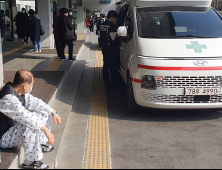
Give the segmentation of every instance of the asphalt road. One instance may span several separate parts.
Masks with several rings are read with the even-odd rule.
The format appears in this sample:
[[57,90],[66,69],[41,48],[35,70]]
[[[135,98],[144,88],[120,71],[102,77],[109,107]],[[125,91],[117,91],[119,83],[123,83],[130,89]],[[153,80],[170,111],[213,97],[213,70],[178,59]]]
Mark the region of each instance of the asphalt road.
[[127,105],[125,97],[125,91],[123,90],[108,89],[107,92],[109,123],[110,138],[111,150],[112,168],[129,169],[156,168],[160,169],[189,168],[202,169],[217,168],[222,168],[222,112],[218,110],[164,110],[150,109],[137,113],[130,113],[127,109]]

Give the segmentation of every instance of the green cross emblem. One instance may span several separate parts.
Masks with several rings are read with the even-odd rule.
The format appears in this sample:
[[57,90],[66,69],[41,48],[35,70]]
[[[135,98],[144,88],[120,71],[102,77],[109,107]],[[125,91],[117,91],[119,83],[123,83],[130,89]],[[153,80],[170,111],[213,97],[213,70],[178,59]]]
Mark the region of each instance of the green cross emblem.
[[202,53],[202,49],[207,49],[207,46],[206,45],[202,45],[200,44],[196,41],[192,41],[192,43],[191,41],[192,45],[186,45],[187,47],[187,49],[194,49],[196,53]]

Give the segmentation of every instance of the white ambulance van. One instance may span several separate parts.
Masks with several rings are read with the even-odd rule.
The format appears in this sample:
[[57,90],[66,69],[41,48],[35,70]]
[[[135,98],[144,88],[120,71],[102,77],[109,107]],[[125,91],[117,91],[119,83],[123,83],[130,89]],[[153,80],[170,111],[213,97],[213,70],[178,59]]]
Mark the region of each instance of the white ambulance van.
[[118,34],[121,40],[120,52],[121,68],[121,75],[127,86],[128,103],[130,111],[136,110],[139,106],[152,108],[171,109],[192,109],[215,108],[222,108],[222,17],[216,10],[211,7],[211,0],[126,0],[119,10],[119,18],[117,22],[118,28]]

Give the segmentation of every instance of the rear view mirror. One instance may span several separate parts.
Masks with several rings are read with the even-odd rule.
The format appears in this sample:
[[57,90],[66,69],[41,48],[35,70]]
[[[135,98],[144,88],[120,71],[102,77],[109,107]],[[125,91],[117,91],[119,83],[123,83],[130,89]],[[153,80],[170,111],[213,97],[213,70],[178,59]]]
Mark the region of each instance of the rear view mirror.
[[118,36],[122,37],[126,37],[127,35],[127,28],[124,26],[122,26],[118,28],[117,32]]

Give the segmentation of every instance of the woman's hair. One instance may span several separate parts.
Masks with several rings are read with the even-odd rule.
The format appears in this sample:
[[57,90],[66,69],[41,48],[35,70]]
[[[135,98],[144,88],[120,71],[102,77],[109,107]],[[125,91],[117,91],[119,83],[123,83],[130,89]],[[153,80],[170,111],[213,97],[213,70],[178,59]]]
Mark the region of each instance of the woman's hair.
[[30,9],[28,13],[32,16],[34,16],[35,12],[33,9]]

